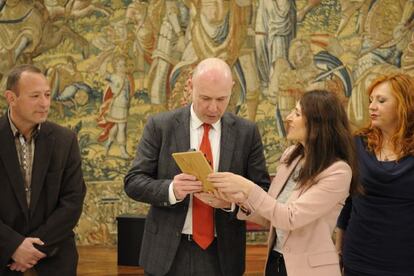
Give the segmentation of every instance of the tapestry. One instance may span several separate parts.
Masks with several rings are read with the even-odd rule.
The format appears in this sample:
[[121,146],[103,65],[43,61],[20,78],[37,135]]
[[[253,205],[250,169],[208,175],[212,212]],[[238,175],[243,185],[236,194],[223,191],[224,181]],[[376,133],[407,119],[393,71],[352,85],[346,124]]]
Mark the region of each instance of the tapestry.
[[[149,206],[129,200],[123,191],[123,178],[130,166],[148,116],[189,104],[192,98],[185,84],[198,62],[207,57],[220,57],[231,66],[235,83],[228,110],[256,122],[262,135],[269,173],[275,173],[278,160],[286,145],[284,119],[304,91],[314,88],[323,88],[337,94],[345,106],[354,128],[364,126],[368,120],[368,100],[366,89],[375,77],[398,70],[414,75],[414,0],[156,0],[0,0],[0,85],[3,92],[7,73],[15,64],[32,63],[41,68],[50,82],[52,93],[52,103],[49,119],[70,128],[77,133],[83,161],[82,167],[88,190],[82,217],[77,228],[79,244],[114,244],[116,240],[116,216],[122,213],[145,214]],[[5,99],[0,97],[0,108],[3,114],[7,109]]]

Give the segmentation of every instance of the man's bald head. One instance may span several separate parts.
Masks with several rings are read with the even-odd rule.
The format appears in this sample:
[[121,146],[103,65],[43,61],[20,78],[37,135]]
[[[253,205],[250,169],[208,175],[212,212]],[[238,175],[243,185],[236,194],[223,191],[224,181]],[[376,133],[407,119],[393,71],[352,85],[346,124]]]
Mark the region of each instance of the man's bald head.
[[203,60],[198,64],[194,70],[192,77],[193,81],[197,81],[198,78],[210,78],[210,80],[214,81],[214,79],[218,79],[221,81],[226,81],[233,82],[231,69],[227,63],[222,60],[218,58],[208,58]]
[[230,98],[233,85],[234,84],[231,70],[228,64],[222,60],[217,58],[207,58],[199,63],[195,69],[191,78],[188,83],[192,94],[193,109],[200,120],[206,123],[212,124],[218,121],[224,113],[228,105]]

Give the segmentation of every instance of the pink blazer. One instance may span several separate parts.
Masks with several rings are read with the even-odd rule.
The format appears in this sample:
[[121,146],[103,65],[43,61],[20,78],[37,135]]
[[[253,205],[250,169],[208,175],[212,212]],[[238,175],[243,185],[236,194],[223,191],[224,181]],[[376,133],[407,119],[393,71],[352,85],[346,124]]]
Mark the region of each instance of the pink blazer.
[[[340,276],[339,259],[332,238],[333,231],[339,214],[349,193],[352,172],[350,166],[342,161],[335,162],[316,177],[317,184],[305,190],[294,190],[286,204],[278,203],[275,199],[282,189],[300,159],[296,158],[289,167],[282,163],[278,168],[277,173],[267,193],[258,186],[253,189],[248,198],[243,204],[253,212],[249,216],[239,210],[238,219],[246,219],[269,227],[268,251],[272,250],[275,242],[275,234],[274,227],[288,231],[282,244],[282,248],[288,276]],[[289,147],[284,153],[281,160],[285,160],[293,148]]]

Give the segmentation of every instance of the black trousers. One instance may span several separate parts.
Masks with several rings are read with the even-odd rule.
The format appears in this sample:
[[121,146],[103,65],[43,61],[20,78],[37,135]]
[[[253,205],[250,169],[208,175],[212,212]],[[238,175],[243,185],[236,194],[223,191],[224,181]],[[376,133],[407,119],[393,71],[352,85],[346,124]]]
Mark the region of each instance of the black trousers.
[[[204,250],[197,245],[193,240],[191,235],[182,235],[181,241],[179,247],[172,265],[169,272],[165,276],[223,276],[220,267],[218,257],[217,246],[217,242],[216,238],[211,245],[206,249]],[[146,272],[145,273],[146,276],[153,276]]]
[[269,254],[268,263],[267,261],[266,267],[265,276],[287,276],[286,268],[285,263],[283,256],[283,255],[276,251],[272,250]]
[[344,267],[344,276],[376,276],[376,275],[368,273],[359,272],[351,269],[345,266]]

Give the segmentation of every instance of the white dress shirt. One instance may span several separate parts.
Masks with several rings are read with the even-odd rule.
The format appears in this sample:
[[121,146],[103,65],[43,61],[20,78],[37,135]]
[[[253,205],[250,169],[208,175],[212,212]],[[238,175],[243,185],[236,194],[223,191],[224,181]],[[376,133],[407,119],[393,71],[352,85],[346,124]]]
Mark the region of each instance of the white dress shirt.
[[[191,105],[190,114],[191,112],[190,123],[190,148],[193,149],[199,150],[202,139],[204,132],[203,123],[197,116],[193,109],[193,105]],[[218,171],[220,154],[221,124],[221,119],[215,123],[211,127],[209,132],[209,136],[213,158],[213,169],[216,173]],[[184,225],[182,232],[184,234],[192,234],[192,204],[193,198],[191,194],[190,199],[189,206]],[[173,190],[173,182],[170,183],[169,190],[169,198],[170,204],[175,204],[179,202],[175,197]]]

